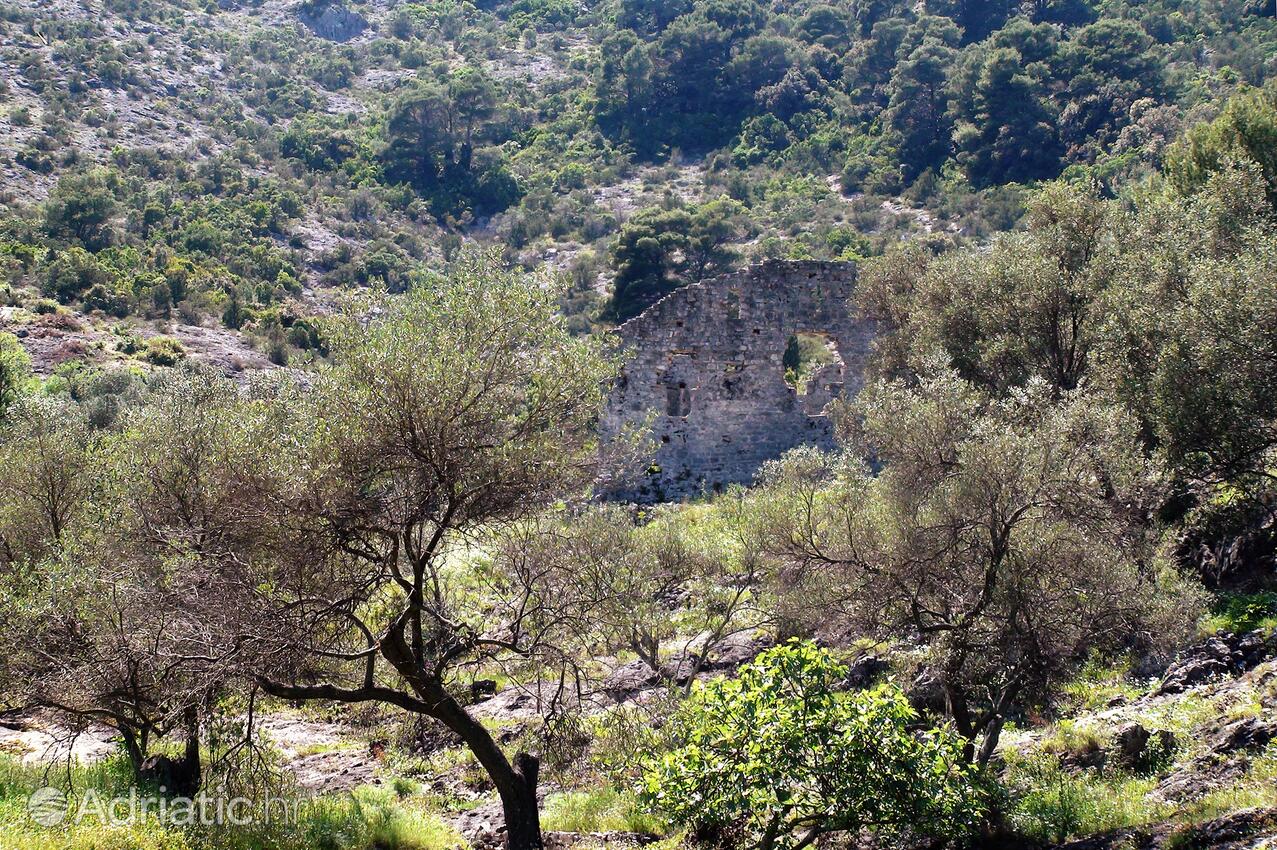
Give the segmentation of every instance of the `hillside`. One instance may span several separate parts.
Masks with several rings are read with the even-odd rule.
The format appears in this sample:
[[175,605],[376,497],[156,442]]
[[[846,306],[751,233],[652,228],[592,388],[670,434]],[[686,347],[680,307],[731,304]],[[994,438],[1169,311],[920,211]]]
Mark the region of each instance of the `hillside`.
[[498,244],[512,261],[568,273],[573,284],[565,305],[579,326],[627,317],[673,286],[763,257],[851,258],[878,253],[903,238],[962,243],[1013,226],[1022,213],[1023,184],[1066,172],[1114,187],[1147,173],[1182,128],[1210,116],[1238,85],[1260,85],[1272,74],[1277,25],[1264,3],[1036,3],[1019,16],[997,4],[840,6],[801,2],[726,8],[628,2],[617,7],[525,0],[512,4],[340,4],[126,2],[5,4],[3,17],[0,205],[12,323],[50,309],[41,297],[91,316],[82,332],[41,327],[33,353],[44,373],[82,349],[96,360],[173,321],[177,337],[227,366],[250,345],[276,361],[307,356],[319,340],[304,318],[331,308],[334,288],[374,283],[395,289],[444,264],[464,241]]
[[660,850],[1272,850],[1277,831],[1277,6],[1267,0],[0,0],[0,850],[530,850],[651,846]]

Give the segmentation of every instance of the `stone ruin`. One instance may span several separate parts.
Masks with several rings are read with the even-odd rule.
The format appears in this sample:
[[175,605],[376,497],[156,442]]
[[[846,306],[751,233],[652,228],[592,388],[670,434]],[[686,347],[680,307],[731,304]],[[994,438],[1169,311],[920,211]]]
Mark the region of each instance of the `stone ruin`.
[[[652,417],[651,436],[658,442],[651,468],[603,487],[611,498],[647,503],[673,500],[718,492],[730,484],[751,482],[762,464],[799,445],[832,446],[833,428],[825,406],[837,396],[858,391],[874,334],[873,323],[853,317],[849,304],[856,280],[855,264],[807,261],[768,261],[751,269],[682,287],[618,328],[626,359],[602,417],[603,436],[619,434],[627,425]],[[783,362],[786,346],[800,334],[818,337],[828,345],[831,362],[813,372],[800,390],[787,382]]]

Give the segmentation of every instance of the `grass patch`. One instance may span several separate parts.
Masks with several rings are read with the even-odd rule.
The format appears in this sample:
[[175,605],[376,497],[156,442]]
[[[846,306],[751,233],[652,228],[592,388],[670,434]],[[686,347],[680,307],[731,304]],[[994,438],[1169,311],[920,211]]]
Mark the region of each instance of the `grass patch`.
[[1127,658],[1117,662],[1107,661],[1096,656],[1089,659],[1074,678],[1062,688],[1060,697],[1055,707],[1055,714],[1065,716],[1085,711],[1097,711],[1106,708],[1111,701],[1120,696],[1131,701],[1147,691],[1148,683],[1138,681],[1131,676],[1131,661]]
[[1091,727],[1072,720],[1062,720],[1053,726],[1050,731],[1042,738],[1039,746],[1042,751],[1053,756],[1080,756],[1104,749],[1106,741],[1099,731]]
[[1156,786],[1156,779],[1135,776],[1121,772],[1103,772],[1091,770],[1075,773],[1066,772],[1055,755],[1045,753],[1016,758],[1008,762],[1007,783],[1010,796],[1008,820],[1015,831],[1025,837],[1044,842],[1061,842],[1077,837],[1124,827],[1143,825],[1167,817],[1171,807],[1150,802],[1145,796]]
[[1182,758],[1197,754],[1204,745],[1195,731],[1204,723],[1219,717],[1221,709],[1215,700],[1198,694],[1186,693],[1175,699],[1154,705],[1142,707],[1131,714],[1131,719],[1136,720],[1150,730],[1168,730],[1173,734],[1181,749]]
[[[74,766],[70,772],[26,765],[0,755],[0,850],[450,850],[467,846],[459,834],[441,819],[429,799],[403,794],[400,787],[358,789],[354,794],[307,799],[296,798],[270,804],[274,818],[263,817],[266,807],[259,804],[250,818],[242,808],[239,819],[252,822],[201,826],[161,821],[153,811],[126,820],[122,814],[116,823],[90,816],[76,823],[75,813],[91,791],[106,801],[127,795],[132,782],[126,763],[118,757],[90,766]],[[70,791],[67,820],[57,826],[42,826],[32,820],[27,809],[27,796],[46,785]]]
[[1202,623],[1203,632],[1213,634],[1219,631],[1227,631],[1239,634],[1261,629],[1273,630],[1277,628],[1277,591],[1267,591],[1250,594],[1220,594],[1212,606],[1211,610]]
[[617,831],[662,835],[669,828],[658,818],[642,810],[633,796],[615,789],[605,787],[595,790],[558,793],[547,797],[541,819],[544,830],[584,833]]
[[1277,744],[1270,744],[1262,755],[1252,760],[1250,768],[1245,776],[1232,785],[1212,792],[1186,806],[1181,816],[1185,822],[1194,824],[1213,819],[1238,810],[1255,807],[1277,807]]

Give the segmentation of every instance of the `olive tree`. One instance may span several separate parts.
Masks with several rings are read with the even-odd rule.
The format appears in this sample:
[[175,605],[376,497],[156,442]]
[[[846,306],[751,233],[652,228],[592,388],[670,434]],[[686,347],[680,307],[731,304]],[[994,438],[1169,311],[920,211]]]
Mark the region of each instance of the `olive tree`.
[[609,649],[629,651],[668,684],[680,684],[685,693],[727,640],[773,623],[770,607],[759,595],[767,583],[764,574],[767,564],[747,537],[748,527],[743,521],[744,495],[736,490],[721,498],[712,508],[697,506],[668,506],[644,509],[639,517],[618,506],[600,506],[571,518],[561,538],[568,556],[580,565],[592,564],[599,579],[595,612],[596,628]]
[[40,677],[32,674],[37,651],[33,637],[47,629],[49,622],[44,602],[48,597],[44,566],[61,551],[66,538],[84,511],[92,477],[89,465],[91,442],[88,426],[74,404],[22,395],[9,407],[7,421],[0,423],[0,637],[10,652],[6,663],[0,666],[0,707],[7,713],[19,713],[31,704],[33,687]]
[[[45,400],[30,412],[23,406],[0,451],[5,496],[3,527],[26,532],[2,535],[11,568],[4,577],[10,609],[3,619],[6,645],[14,647],[3,684],[9,699],[21,707],[54,710],[74,728],[94,721],[115,728],[138,778],[155,779],[177,793],[194,793],[200,778],[199,747],[201,713],[208,708],[221,682],[209,655],[211,644],[191,616],[222,608],[217,566],[246,554],[248,542],[261,539],[260,508],[243,490],[257,452],[239,422],[236,388],[219,376],[184,369],[160,380],[149,405],[126,413],[120,432],[91,431],[81,406],[66,400]],[[149,745],[173,731],[186,735],[186,756],[180,763],[150,759]]]
[[859,311],[882,322],[887,332],[878,342],[879,372],[893,377],[918,369],[917,355],[942,350],[965,378],[994,392],[1004,392],[1037,377],[1063,393],[1080,385],[1091,371],[1104,320],[1103,295],[1110,282],[1114,253],[1120,245],[1123,217],[1120,208],[1102,201],[1096,191],[1051,183],[1030,200],[1025,231],[998,236],[986,247],[953,251],[934,258],[921,248],[909,247],[868,264],[856,298]]
[[1201,259],[1186,270],[1188,281],[1182,301],[1166,313],[1167,336],[1151,376],[1154,419],[1173,465],[1193,478],[1210,482],[1259,483],[1271,487],[1276,477],[1273,462],[1277,446],[1277,252],[1271,239],[1255,233],[1254,244],[1234,257]]
[[1002,401],[990,401],[951,371],[940,369],[913,386],[894,382],[871,386],[841,415],[848,452],[836,458],[803,451],[770,470],[759,508],[763,544],[781,563],[784,580],[810,594],[818,617],[888,641],[911,635],[925,650],[956,728],[968,741],[968,754],[981,765],[992,756],[1007,715],[1045,692],[1091,651],[1170,641],[1193,623],[1194,598],[1147,557],[1142,530],[1156,495],[1156,478],[1137,450],[1126,418],[1070,393],[1054,404],[1050,388],[1038,382]]
[[92,478],[88,466],[94,438],[83,414],[75,404],[63,400],[26,397],[16,402],[10,410],[7,424],[0,426],[0,565],[37,561],[57,548],[70,527],[82,513],[90,488]]
[[0,332],[0,423],[3,423],[9,410],[25,393],[30,380],[31,370],[31,359],[16,337],[8,333]]
[[504,270],[492,254],[467,254],[447,277],[421,285],[401,297],[379,300],[335,322],[331,330],[332,364],[314,375],[311,388],[291,399],[296,418],[268,451],[292,464],[292,472],[265,505],[266,525],[281,529],[280,540],[302,541],[290,556],[253,561],[252,599],[238,607],[262,612],[240,641],[262,689],[287,699],[385,703],[437,719],[459,736],[491,777],[504,807],[508,847],[519,850],[541,846],[536,794],[538,759],[527,753],[507,754],[467,706],[466,676],[498,663],[520,663],[530,672],[571,664],[591,612],[590,582],[578,582],[564,565],[534,557],[538,516],[546,507],[589,488],[597,462],[596,418],[615,365],[605,353],[606,339],[572,337],[556,309],[557,288],[548,281]]

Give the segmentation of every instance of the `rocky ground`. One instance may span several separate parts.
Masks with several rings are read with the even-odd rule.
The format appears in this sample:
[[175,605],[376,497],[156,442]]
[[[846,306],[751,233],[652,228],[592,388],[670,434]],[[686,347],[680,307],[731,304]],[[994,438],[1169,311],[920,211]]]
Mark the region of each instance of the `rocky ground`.
[[[1158,772],[1148,802],[1171,811],[1226,788],[1247,776],[1254,762],[1277,738],[1277,634],[1257,632],[1239,635],[1221,632],[1184,651],[1140,696],[1115,696],[1102,708],[1077,715],[1069,721],[1092,742],[1062,753],[1060,763],[1077,772],[1137,766],[1156,753],[1174,753]],[[257,730],[278,752],[282,767],[308,794],[346,793],[362,785],[384,783],[391,777],[386,744],[353,725],[305,717],[294,712],[278,710],[258,718]],[[1060,846],[1059,850],[1266,850],[1277,847],[1277,808],[1247,808],[1221,816],[1187,821],[1180,817],[1094,836]],[[0,727],[0,748],[30,761],[97,760],[117,750],[109,729],[94,726],[77,733],[37,718]],[[448,817],[475,849],[501,846],[502,809],[490,790],[476,787],[459,762],[423,779],[428,789],[446,799],[471,800]],[[538,713],[538,702],[549,698],[550,686],[509,688],[493,693],[489,681],[475,683],[476,712],[499,731],[501,741],[514,741]],[[599,706],[656,698],[670,679],[686,681],[686,666],[675,665],[657,675],[639,661],[618,665],[593,698]],[[745,633],[728,638],[702,665],[701,676],[727,674],[768,646],[769,640]],[[551,834],[548,847],[622,848],[648,844],[655,837],[629,833]],[[847,687],[867,686],[888,669],[883,659],[869,655],[853,665]],[[1025,753],[1047,745],[1048,728],[1007,734],[1005,750]],[[422,746],[437,753],[458,743],[438,729]],[[544,782],[542,796],[556,792],[553,782]]]
[[144,321],[137,318],[121,321],[98,316],[76,315],[62,311],[37,315],[10,307],[0,307],[0,331],[11,333],[18,338],[31,359],[34,372],[41,376],[51,375],[63,364],[74,361],[89,365],[106,367],[128,365],[149,369],[143,351],[127,352],[128,340],[132,338],[143,341],[160,336],[172,337],[180,343],[186,356],[215,367],[228,374],[237,375],[275,368],[266,355],[259,350],[245,334],[211,323],[191,324],[180,321]]
[[[292,776],[305,792],[319,794],[347,792],[363,784],[380,784],[378,773],[379,758],[352,728],[338,724],[309,720],[290,713],[276,713],[256,720],[256,731],[279,752],[281,768]],[[69,758],[85,763],[97,761],[120,751],[112,729],[98,724],[74,731],[48,718],[36,716],[0,723],[0,751],[17,756],[25,763],[61,763]]]
[[1277,808],[1253,808],[1236,812],[1198,824],[1190,826],[1167,823],[1138,828],[1123,829],[1063,845],[1057,850],[1270,850],[1277,845]]
[[[1140,769],[1155,759],[1165,765],[1152,773],[1157,782],[1145,798],[1152,808],[1191,813],[1196,805],[1213,794],[1223,794],[1247,781],[1264,783],[1272,780],[1252,776],[1253,767],[1277,739],[1277,634],[1257,631],[1246,634],[1219,633],[1186,650],[1147,693],[1132,699],[1116,695],[1104,709],[1073,718],[1073,729],[1085,734],[1083,744],[1061,754],[1061,763],[1074,772],[1103,770],[1107,765],[1125,769]],[[1277,847],[1277,808],[1258,807],[1200,820],[1180,816],[1143,826],[1122,829],[1063,845],[1068,850],[1264,850]],[[1041,743],[1042,732],[1032,732],[1012,737],[1007,745],[1024,752]]]

